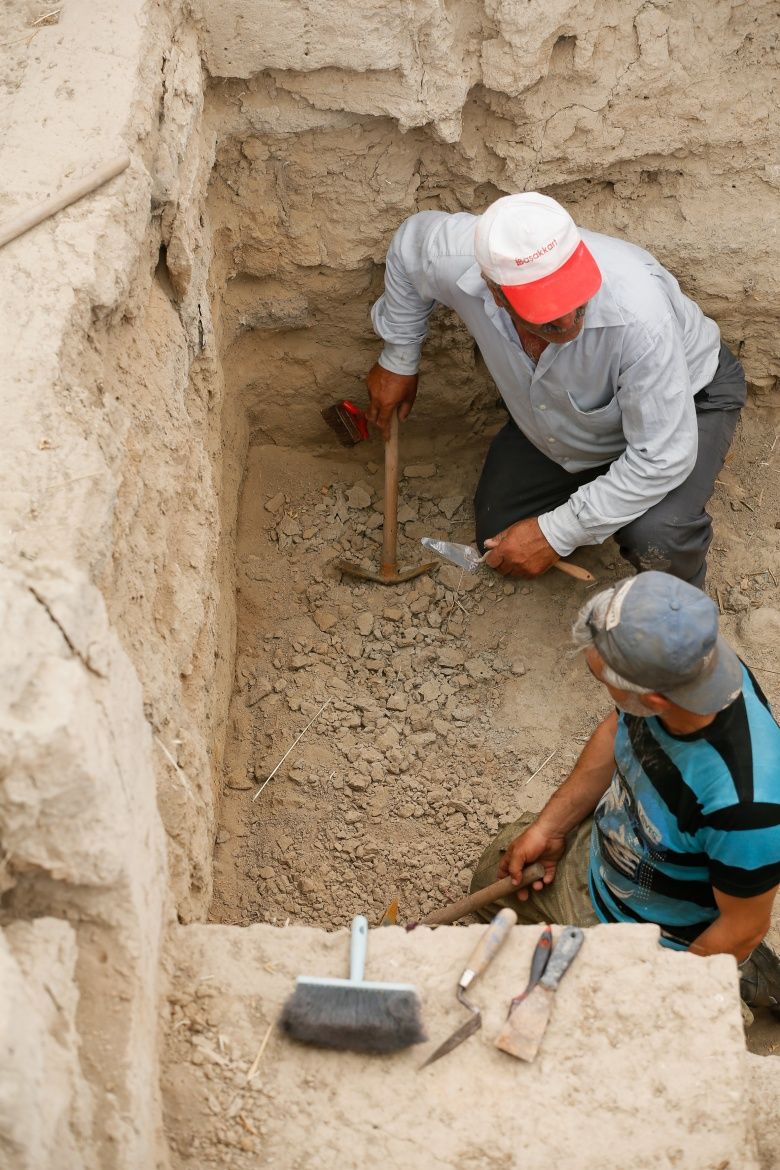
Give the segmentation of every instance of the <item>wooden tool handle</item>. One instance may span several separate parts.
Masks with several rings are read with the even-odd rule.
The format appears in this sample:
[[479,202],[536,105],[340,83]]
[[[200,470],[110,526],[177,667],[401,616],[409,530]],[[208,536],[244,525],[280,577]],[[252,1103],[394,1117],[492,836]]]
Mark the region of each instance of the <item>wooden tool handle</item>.
[[597,579],[589,571],[578,565],[559,560],[554,563],[553,567],[558,570],[580,581],[591,583]]
[[584,932],[578,927],[567,927],[560,936],[553,949],[546,967],[545,971],[540,980],[540,985],[555,992],[561,979],[578,952],[584,939]]
[[44,201],[25,212],[20,213],[0,225],[0,248],[23,233],[96,189],[125,170],[130,162],[129,153],[124,153],[98,167],[80,180],[65,187],[56,195]]
[[544,866],[540,863],[534,863],[524,869],[519,886],[515,884],[511,877],[504,878],[452,904],[432,912],[421,919],[419,924],[430,925],[445,925],[454,923],[463,917],[482,908],[490,903],[515,892],[519,888],[524,888],[536,881],[541,880],[544,874]]
[[398,445],[398,415],[397,410],[392,413],[390,435],[384,447],[384,514],[382,560],[380,571],[381,575],[391,575],[397,573],[397,507],[399,468]]
[[458,984],[460,988],[465,990],[478,977],[484,972],[506,940],[511,929],[517,922],[517,915],[515,911],[504,907],[493,919],[485,931],[470,958]]

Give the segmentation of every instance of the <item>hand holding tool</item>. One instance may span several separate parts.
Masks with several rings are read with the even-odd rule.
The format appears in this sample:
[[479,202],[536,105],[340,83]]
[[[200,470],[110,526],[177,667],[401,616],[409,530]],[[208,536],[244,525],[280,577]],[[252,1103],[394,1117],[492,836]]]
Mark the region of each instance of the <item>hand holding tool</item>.
[[539,1050],[552,1010],[553,999],[561,978],[567,970],[581,947],[584,937],[583,931],[575,927],[567,927],[560,936],[550,956],[544,972],[536,986],[515,1007],[496,1043],[502,1050],[515,1057],[531,1062]]
[[318,1046],[364,1052],[394,1052],[427,1039],[420,1021],[420,1005],[414,985],[363,981],[369,924],[364,916],[358,915],[352,920],[349,979],[299,977],[294,992],[284,1006],[280,1023],[283,1030],[293,1039]]
[[541,863],[536,862],[524,868],[519,885],[510,877],[503,878],[448,906],[430,912],[417,923],[407,924],[406,929],[410,930],[419,925],[443,925],[453,923],[469,914],[477,911],[497,900],[507,896],[538,881],[542,880],[545,870]]
[[343,560],[336,561],[335,566],[342,574],[387,585],[398,584],[412,579],[436,567],[436,562],[431,561],[399,569],[397,559],[397,514],[399,469],[398,464],[398,415],[396,410],[391,419],[391,436],[385,444],[384,524],[383,531],[382,561],[378,572],[365,569],[356,563]]
[[[481,556],[474,546],[444,541],[428,537],[422,537],[421,542],[425,547],[470,573],[474,573],[479,570],[491,550]],[[561,560],[555,561],[552,567],[568,575],[584,582],[593,582],[597,579],[587,570],[580,566]]]
[[451,1051],[481,1028],[481,1010],[467,998],[465,993],[471,985],[487,968],[505,941],[511,929],[517,922],[517,915],[513,910],[505,908],[498,913],[483,934],[458,982],[457,989],[457,999],[471,1014],[470,1019],[458,1029],[433,1052],[420,1067],[426,1067]]

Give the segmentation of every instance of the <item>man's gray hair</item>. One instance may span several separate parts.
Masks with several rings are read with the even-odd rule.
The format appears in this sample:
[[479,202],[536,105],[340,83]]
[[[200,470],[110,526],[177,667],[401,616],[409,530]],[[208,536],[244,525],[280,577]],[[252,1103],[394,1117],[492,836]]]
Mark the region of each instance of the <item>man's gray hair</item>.
[[[618,586],[611,587],[597,593],[582,606],[573,627],[572,634],[578,652],[586,649],[594,643],[595,635],[605,629],[607,615],[617,589],[624,582],[620,582]],[[646,686],[640,686],[622,677],[604,662],[601,671],[603,681],[615,688],[637,694],[648,694],[651,690]]]

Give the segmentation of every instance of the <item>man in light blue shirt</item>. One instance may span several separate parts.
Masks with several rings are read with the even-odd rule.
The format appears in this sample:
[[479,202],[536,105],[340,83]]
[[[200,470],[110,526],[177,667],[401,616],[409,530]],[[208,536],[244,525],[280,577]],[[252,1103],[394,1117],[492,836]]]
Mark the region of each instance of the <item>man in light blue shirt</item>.
[[583,606],[572,632],[590,673],[605,686],[615,707],[595,729],[571,772],[537,815],[527,814],[502,829],[478,862],[472,882],[472,893],[509,874],[517,884],[526,866],[538,861],[545,867],[543,878],[479,910],[487,919],[503,905],[515,909],[522,924],[542,922],[588,926],[598,922],[656,924],[662,945],[700,955],[732,954],[741,965],[741,995],[748,1005],[780,1009],[780,961],[765,941],[780,880],[780,730],[757,681],[720,632],[717,607],[706,594],[667,574],[650,571],[625,580],[593,596]]
[[663,569],[701,587],[712,533],[706,507],[746,396],[743,369],[720,340],[719,328],[680,289],[676,280],[648,252],[621,240],[577,228],[563,206],[543,194],[529,193],[501,197],[480,216],[423,211],[402,223],[387,254],[384,295],[373,305],[372,320],[385,348],[368,376],[372,418],[386,436],[394,409],[405,420],[416,397],[420,353],[431,312],[438,302],[456,310],[474,337],[511,417],[491,444],[475,497],[477,540],[494,569],[513,576],[535,577],[578,547],[616,538],[622,555],[638,569]]

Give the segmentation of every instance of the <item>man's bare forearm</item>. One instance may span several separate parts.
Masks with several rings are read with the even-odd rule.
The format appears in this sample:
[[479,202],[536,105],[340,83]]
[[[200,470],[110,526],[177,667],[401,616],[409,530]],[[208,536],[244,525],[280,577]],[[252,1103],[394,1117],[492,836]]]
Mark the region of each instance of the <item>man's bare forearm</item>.
[[732,924],[718,918],[703,932],[694,941],[689,948],[690,953],[702,956],[707,956],[724,953],[733,955],[738,962],[742,962],[762,940],[768,928],[768,923],[765,930],[747,934],[744,930],[735,930]]
[[537,824],[552,834],[566,834],[592,814],[611,781],[614,770],[614,748],[617,725],[617,714],[613,711],[596,729],[586,744],[570,775],[550,799],[538,817]]
[[733,954],[738,962],[742,962],[762,940],[769,929],[773,906],[778,887],[774,887],[763,894],[742,899],[727,895],[713,886],[713,892],[720,914],[694,941],[689,948],[691,953],[706,956],[721,953]]

